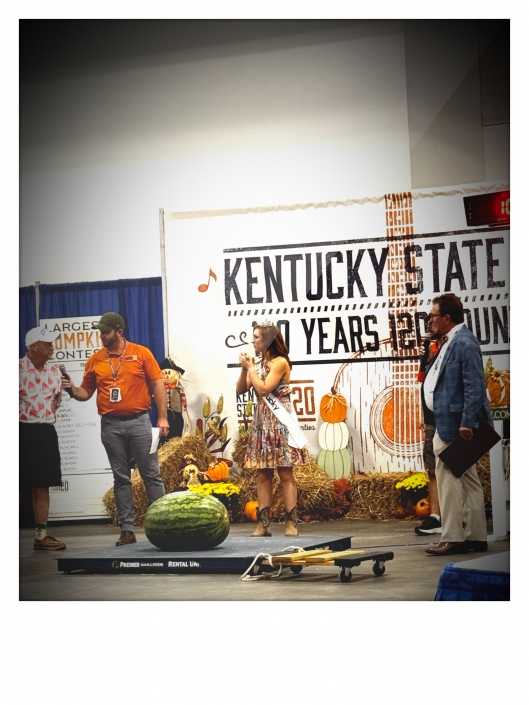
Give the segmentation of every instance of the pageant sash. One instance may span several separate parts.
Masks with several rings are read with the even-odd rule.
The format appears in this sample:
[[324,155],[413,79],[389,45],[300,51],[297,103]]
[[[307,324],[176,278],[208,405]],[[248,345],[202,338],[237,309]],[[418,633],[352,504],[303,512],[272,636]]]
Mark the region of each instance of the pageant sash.
[[288,444],[292,447],[300,449],[304,448],[308,443],[306,438],[299,427],[298,420],[294,413],[288,412],[287,410],[272,393],[265,394],[263,398],[268,407],[274,414],[281,424],[287,427],[289,434]]

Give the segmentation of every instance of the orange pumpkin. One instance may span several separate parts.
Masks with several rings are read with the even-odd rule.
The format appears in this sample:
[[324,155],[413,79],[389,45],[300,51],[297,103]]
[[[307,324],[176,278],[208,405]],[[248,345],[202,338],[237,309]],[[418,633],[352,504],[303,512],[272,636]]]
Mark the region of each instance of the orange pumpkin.
[[[249,501],[245,506],[245,516],[251,521],[257,522],[258,501]],[[270,507],[269,512],[269,519],[272,520],[274,516],[272,509]]]
[[347,412],[347,403],[345,397],[337,392],[333,386],[330,393],[323,396],[320,405],[320,415],[323,420],[329,423],[339,423],[345,420]]
[[209,466],[208,473],[210,480],[214,481],[221,481],[229,475],[229,469],[228,464],[222,460],[217,463]]
[[427,518],[430,514],[430,507],[428,498],[423,498],[416,503],[414,510],[417,517],[422,518]]
[[257,522],[258,501],[248,501],[245,506],[245,515],[250,521]]

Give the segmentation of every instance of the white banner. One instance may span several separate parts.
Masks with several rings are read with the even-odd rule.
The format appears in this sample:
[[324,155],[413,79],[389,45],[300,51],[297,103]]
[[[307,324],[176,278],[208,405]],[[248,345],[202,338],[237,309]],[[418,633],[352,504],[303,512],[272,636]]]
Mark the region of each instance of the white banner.
[[322,448],[317,440],[319,427],[328,421],[320,416],[320,400],[334,386],[347,400],[348,455],[353,472],[381,472],[422,469],[422,438],[418,428],[421,418],[417,381],[419,345],[433,297],[448,290],[462,297],[466,322],[481,342],[485,365],[490,358],[495,369],[509,370],[509,227],[467,227],[463,196],[488,189],[480,184],[467,187],[445,187],[415,194],[395,194],[345,206],[330,204],[307,207],[252,209],[246,213],[165,214],[169,350],[185,370],[186,388],[192,421],[200,418],[206,397],[214,401],[223,393],[230,443],[224,453],[229,457],[248,395],[237,398],[234,386],[239,373],[237,358],[241,350],[251,353],[252,324],[265,318],[273,320],[283,331],[292,363],[293,404],[313,457],[319,457],[322,451],[344,454],[343,448]]
[[50,501],[49,520],[77,519],[81,520],[109,518],[101,498],[113,485],[113,477],[111,472],[92,472],[88,474],[62,474],[62,483],[60,487],[50,487]]
[[[92,518],[108,516],[100,499],[112,483],[112,475],[106,453],[100,438],[100,417],[97,411],[95,394],[89,401],[80,403],[72,399],[67,393],[63,392],[61,404],[57,412],[56,426],[61,457],[62,487],[53,489],[50,493],[50,518]],[[64,365],[75,386],[80,386],[88,358],[101,347],[99,332],[91,329],[92,322],[97,322],[101,316],[52,319],[41,319],[40,323],[50,330],[58,333],[52,362]]]

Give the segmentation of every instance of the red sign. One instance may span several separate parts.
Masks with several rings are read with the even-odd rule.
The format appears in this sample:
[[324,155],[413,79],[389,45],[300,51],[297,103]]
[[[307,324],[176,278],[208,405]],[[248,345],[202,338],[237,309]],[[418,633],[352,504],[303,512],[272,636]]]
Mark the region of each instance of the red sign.
[[510,224],[510,190],[489,194],[466,197],[463,198],[464,203],[467,225],[473,227],[487,225]]

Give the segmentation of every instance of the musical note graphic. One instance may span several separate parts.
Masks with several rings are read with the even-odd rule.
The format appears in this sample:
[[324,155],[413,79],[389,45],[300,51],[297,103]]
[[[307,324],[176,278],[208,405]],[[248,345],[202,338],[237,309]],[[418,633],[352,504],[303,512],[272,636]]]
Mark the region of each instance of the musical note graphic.
[[210,267],[208,280],[207,284],[203,284],[199,285],[198,290],[200,292],[204,292],[208,290],[209,286],[210,279],[213,278],[216,282],[217,280],[217,276]]

